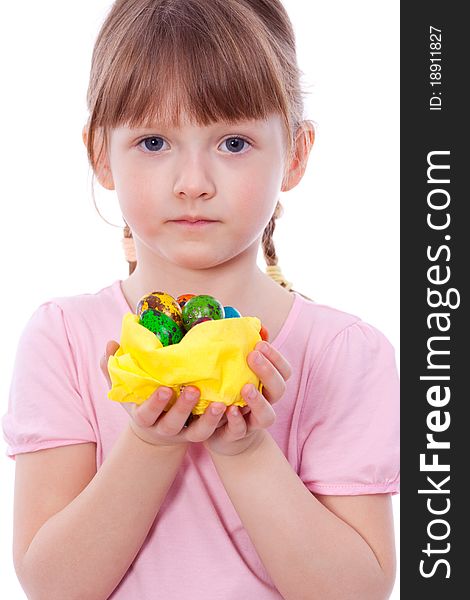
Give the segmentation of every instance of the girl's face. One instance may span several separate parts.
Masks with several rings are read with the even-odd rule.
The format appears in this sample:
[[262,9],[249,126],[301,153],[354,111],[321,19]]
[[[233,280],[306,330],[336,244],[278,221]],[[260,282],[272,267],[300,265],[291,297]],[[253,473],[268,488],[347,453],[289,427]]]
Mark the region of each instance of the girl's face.
[[[138,261],[146,258],[157,265],[162,259],[191,269],[212,267],[236,257],[250,248],[257,250],[262,233],[274,210],[281,190],[285,163],[286,135],[280,115],[274,114],[266,120],[243,121],[232,124],[218,123],[203,127],[192,124],[186,120],[181,127],[141,129],[117,128],[110,132],[108,159],[109,187],[116,190],[124,219],[131,228],[137,249]],[[212,220],[210,223],[194,226],[176,221],[191,217]]]

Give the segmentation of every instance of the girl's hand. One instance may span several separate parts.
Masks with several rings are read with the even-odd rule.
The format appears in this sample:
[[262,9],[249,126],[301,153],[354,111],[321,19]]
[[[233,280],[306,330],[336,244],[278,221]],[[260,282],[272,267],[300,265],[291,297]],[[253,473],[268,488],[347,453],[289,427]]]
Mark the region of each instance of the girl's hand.
[[[256,445],[262,440],[263,430],[275,423],[276,416],[272,406],[276,402],[283,396],[286,388],[285,383],[292,374],[292,368],[282,354],[267,342],[263,341],[257,344],[254,351],[250,352],[247,358],[248,365],[255,373],[263,384],[262,394],[251,384],[246,384],[242,389],[242,397],[248,403],[249,414],[242,414],[239,407],[229,406],[226,411],[227,423],[224,427],[219,428],[204,442],[204,446],[212,453],[227,455],[239,454]],[[254,392],[251,398],[250,392]],[[260,362],[256,360],[259,356]]]
[[[223,415],[225,407],[224,403],[212,403],[205,413],[198,418],[193,420],[189,426],[184,427],[192,410],[199,400],[200,392],[197,387],[191,386],[185,387],[175,403],[166,413],[164,409],[173,397],[174,389],[164,386],[159,386],[147,400],[140,405],[133,403],[122,403],[123,407],[131,417],[130,424],[134,432],[139,438],[148,443],[159,446],[172,446],[184,444],[191,442],[203,442],[213,434]],[[105,355],[101,358],[100,366],[110,388],[111,384],[107,367],[109,356],[115,353],[120,345],[114,340],[107,343]]]

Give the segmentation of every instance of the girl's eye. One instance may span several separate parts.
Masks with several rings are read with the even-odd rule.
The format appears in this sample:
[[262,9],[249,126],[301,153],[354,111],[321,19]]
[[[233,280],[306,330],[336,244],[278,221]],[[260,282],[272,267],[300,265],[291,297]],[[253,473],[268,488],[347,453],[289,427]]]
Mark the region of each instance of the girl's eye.
[[165,142],[162,138],[155,136],[151,136],[153,137],[144,138],[139,144],[139,145],[144,144],[146,149],[150,152],[154,152],[155,153],[161,150],[162,146]]
[[[242,153],[246,146],[251,146],[250,142],[243,138],[238,136],[228,138],[221,143],[226,144],[226,148],[229,149],[229,153]],[[156,153],[162,150],[163,145],[167,142],[160,137],[156,136],[152,136],[143,139],[138,145],[144,145],[146,150],[151,153]]]
[[241,150],[247,145],[251,145],[246,139],[236,136],[238,137],[232,137],[228,138],[221,143],[226,144],[226,148],[228,148],[230,153],[241,153]]

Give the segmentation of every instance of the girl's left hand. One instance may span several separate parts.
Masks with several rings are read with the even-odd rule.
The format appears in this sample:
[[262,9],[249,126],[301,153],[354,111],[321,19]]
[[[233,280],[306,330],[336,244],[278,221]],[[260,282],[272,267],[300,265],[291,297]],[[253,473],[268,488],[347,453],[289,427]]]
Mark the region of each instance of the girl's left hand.
[[[249,406],[241,408],[234,406],[228,407],[225,412],[223,425],[218,427],[210,437],[202,443],[210,452],[225,455],[236,455],[255,445],[261,441],[263,430],[269,427],[275,422],[276,416],[272,407],[284,394],[286,387],[285,383],[292,374],[291,366],[281,353],[266,341],[261,341],[255,346],[255,350],[249,353],[247,359],[247,364],[263,383],[262,394],[251,384],[244,385],[240,393]],[[254,392],[253,397],[250,397],[250,392]],[[259,356],[260,361],[256,362]]]

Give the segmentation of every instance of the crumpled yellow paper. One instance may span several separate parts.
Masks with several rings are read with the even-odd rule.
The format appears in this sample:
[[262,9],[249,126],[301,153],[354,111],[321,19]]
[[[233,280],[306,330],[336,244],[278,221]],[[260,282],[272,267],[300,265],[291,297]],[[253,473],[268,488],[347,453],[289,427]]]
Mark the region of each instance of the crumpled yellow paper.
[[200,389],[200,400],[191,412],[196,415],[202,415],[210,402],[222,402],[228,405],[247,406],[240,393],[245,383],[252,383],[261,391],[262,385],[256,374],[251,370],[245,359],[260,339],[261,321],[256,317],[229,318],[199,323],[187,332],[179,343],[164,347],[156,335],[139,324],[139,316],[128,312],[123,318],[119,350],[108,359],[108,369],[112,385],[108,395],[111,400],[122,402],[133,402],[140,405],[161,385],[176,389],[176,396],[164,409],[169,410],[179,395],[183,386],[193,385]]

